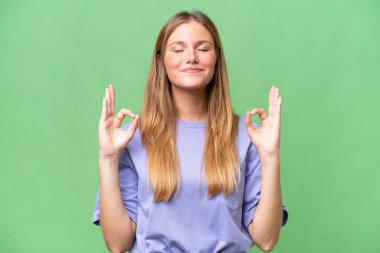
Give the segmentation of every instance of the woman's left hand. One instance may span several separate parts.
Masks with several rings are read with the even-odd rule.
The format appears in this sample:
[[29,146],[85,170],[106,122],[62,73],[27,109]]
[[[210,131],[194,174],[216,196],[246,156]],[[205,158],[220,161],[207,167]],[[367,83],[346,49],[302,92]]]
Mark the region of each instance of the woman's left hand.
[[[281,102],[281,98],[279,95],[279,89],[274,86],[270,89],[269,98],[269,104],[268,108],[269,112],[269,116],[268,117],[263,108],[255,108],[252,110],[246,112],[246,116],[245,123],[247,132],[252,142],[255,146],[260,156],[269,157],[279,157],[280,133],[280,124]],[[259,115],[261,122],[261,127],[257,128],[254,127],[251,118],[255,113]]]

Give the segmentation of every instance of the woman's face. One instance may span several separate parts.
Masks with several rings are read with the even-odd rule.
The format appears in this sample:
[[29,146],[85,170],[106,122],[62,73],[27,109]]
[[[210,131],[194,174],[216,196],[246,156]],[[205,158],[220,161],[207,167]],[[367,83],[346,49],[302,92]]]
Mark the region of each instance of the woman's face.
[[166,44],[164,60],[165,69],[173,88],[186,89],[201,89],[206,87],[213,77],[216,60],[216,56],[214,42],[211,34],[203,25],[195,21],[191,21],[180,25],[170,35]]

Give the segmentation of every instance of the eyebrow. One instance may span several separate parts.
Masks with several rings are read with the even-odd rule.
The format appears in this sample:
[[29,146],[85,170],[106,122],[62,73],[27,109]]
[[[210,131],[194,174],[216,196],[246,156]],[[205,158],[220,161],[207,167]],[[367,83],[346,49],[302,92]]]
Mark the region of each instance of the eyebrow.
[[[207,40],[199,40],[201,41],[197,41],[195,44],[197,45],[205,43],[207,43],[211,45],[213,45],[213,43]],[[171,43],[168,45],[170,46],[174,44],[186,45],[186,42],[184,41],[175,41]]]

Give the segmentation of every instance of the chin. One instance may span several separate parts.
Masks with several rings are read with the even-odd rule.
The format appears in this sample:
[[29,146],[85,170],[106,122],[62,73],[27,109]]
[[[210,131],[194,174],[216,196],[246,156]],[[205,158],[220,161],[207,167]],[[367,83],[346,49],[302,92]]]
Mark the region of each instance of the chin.
[[203,88],[207,86],[209,82],[208,81],[202,78],[188,78],[180,80],[179,79],[178,85],[176,85],[182,88],[194,89],[198,89]]
[[208,85],[204,83],[203,83],[187,82],[189,83],[184,83],[179,85],[175,85],[178,87],[184,89],[189,89],[193,90],[202,89],[206,87]]

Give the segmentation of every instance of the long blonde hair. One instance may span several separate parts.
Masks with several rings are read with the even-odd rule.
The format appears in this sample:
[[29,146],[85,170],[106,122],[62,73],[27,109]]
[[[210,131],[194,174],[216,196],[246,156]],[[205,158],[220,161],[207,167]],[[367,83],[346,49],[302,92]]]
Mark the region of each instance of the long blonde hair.
[[193,12],[179,12],[168,20],[159,33],[153,53],[150,71],[146,84],[143,107],[139,126],[142,142],[147,151],[148,163],[148,182],[154,193],[154,201],[170,200],[174,192],[179,190],[180,184],[180,166],[176,143],[176,109],[171,90],[170,83],[165,71],[163,57],[167,40],[176,27],[192,20],[198,22],[208,29],[214,39],[217,58],[213,77],[207,88],[206,106],[208,117],[205,135],[205,141],[202,160],[205,168],[205,177],[210,198],[223,190],[226,197],[232,192],[233,188],[237,189],[236,172],[240,182],[240,165],[237,152],[236,140],[237,134],[238,116],[233,112],[230,98],[228,80],[225,58],[217,29],[211,20],[203,12],[195,11]]

